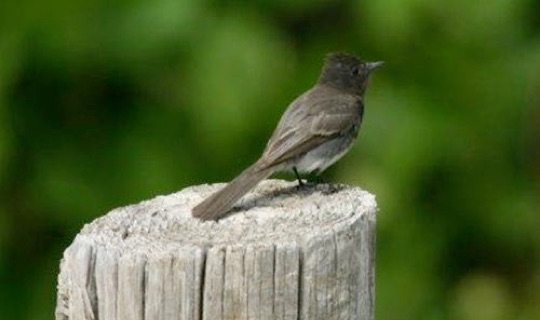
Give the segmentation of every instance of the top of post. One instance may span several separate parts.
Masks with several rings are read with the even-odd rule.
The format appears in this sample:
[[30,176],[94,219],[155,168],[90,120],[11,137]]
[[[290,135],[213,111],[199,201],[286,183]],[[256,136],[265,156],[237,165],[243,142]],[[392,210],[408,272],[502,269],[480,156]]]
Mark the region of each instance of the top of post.
[[242,199],[229,215],[218,221],[201,221],[191,216],[191,208],[213,192],[217,191],[224,184],[205,185],[190,187],[176,193],[165,196],[160,196],[137,204],[119,208],[85,226],[78,236],[91,238],[98,245],[117,247],[122,247],[126,250],[142,248],[147,252],[154,250],[161,251],[173,250],[179,246],[193,245],[199,247],[252,244],[260,244],[295,241],[326,233],[342,224],[350,224],[359,219],[374,220],[377,209],[375,196],[357,187],[322,184],[297,189],[297,182],[288,182],[280,180],[266,180],[261,183],[251,192]]

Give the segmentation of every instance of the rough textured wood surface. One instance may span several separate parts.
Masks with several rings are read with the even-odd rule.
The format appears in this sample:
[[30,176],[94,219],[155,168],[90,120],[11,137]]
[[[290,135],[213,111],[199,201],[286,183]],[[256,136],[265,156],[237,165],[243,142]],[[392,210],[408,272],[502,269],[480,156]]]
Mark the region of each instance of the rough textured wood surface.
[[58,278],[56,319],[146,319],[291,319],[350,319],[371,320],[374,316],[375,218],[377,209],[374,196],[356,187],[320,185],[298,189],[295,182],[266,180],[240,202],[233,213],[218,222],[202,222],[191,217],[190,208],[219,188],[222,184],[191,187],[174,194],[159,197],[137,204],[117,209],[85,226],[64,253]]

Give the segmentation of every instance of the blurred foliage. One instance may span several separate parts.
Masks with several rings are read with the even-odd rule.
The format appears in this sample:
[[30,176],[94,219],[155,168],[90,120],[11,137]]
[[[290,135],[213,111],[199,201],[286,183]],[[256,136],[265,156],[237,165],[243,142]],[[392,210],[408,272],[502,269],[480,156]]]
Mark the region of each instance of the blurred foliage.
[[540,319],[540,4],[534,0],[454,1],[447,3],[425,0],[306,1],[264,0],[248,1],[159,0],[153,1],[3,1],[0,5],[0,291],[0,313],[3,319],[50,319],[54,310],[56,276],[61,255],[81,226],[113,208],[200,183],[228,180],[257,158],[284,108],[293,98],[314,83],[326,52],[342,50],[358,54],[366,59],[387,61],[374,76],[366,98],[367,108],[360,138],[351,153],[325,174],[325,179],[362,186],[377,195],[380,206],[377,257],[377,319],[475,320]]

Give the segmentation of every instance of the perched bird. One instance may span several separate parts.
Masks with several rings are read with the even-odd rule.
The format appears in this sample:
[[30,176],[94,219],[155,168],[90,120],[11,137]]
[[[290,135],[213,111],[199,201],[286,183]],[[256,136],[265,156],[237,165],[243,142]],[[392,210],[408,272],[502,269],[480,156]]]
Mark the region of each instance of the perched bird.
[[357,135],[362,121],[364,109],[363,98],[371,72],[384,62],[365,62],[352,55],[345,53],[332,53],[327,56],[319,78],[315,85],[292,102],[282,116],[261,157],[226,186],[200,203],[192,209],[193,216],[205,220],[217,220],[226,214],[238,200],[261,181],[276,171],[293,170],[302,185],[298,172],[307,173],[315,171],[319,174],[342,157],[351,147]]

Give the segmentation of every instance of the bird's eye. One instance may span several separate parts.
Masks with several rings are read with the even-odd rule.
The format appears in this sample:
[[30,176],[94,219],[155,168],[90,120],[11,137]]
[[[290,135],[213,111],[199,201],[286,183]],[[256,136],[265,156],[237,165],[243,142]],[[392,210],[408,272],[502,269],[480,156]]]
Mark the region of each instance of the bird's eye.
[[355,76],[357,76],[360,72],[359,68],[358,67],[354,67],[352,70],[352,74]]

